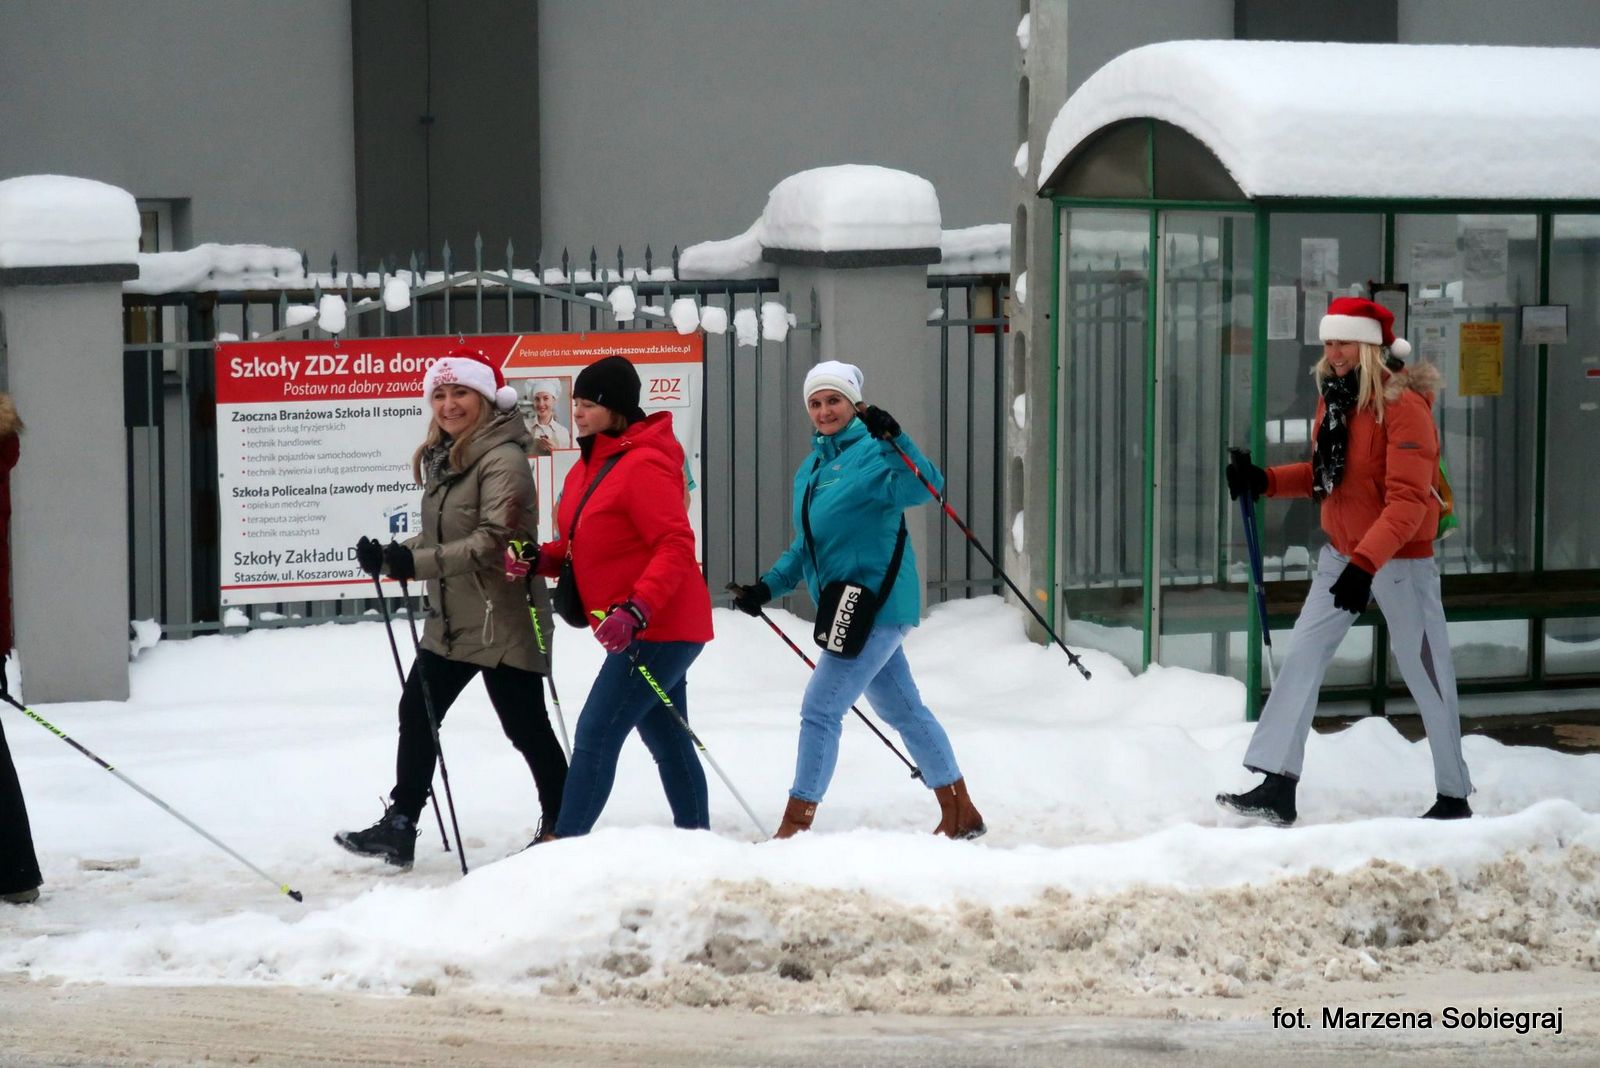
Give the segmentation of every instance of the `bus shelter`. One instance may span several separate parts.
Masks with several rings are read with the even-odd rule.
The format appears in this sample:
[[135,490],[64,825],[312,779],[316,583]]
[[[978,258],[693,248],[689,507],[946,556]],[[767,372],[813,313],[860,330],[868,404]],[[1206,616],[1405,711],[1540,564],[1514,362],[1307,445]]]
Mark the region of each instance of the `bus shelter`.
[[[1600,50],[1191,40],[1151,45],[1122,55],[1087,80],[1054,119],[1042,156],[1040,195],[1054,203],[1052,572],[1058,621],[1073,640],[1113,652],[1134,668],[1156,663],[1230,674],[1247,682],[1252,717],[1264,695],[1260,625],[1252,606],[1242,520],[1222,478],[1229,446],[1247,447],[1264,466],[1309,458],[1320,315],[1334,295],[1366,295],[1390,306],[1417,359],[1435,362],[1447,383],[1435,404],[1460,527],[1435,547],[1462,693],[1538,691],[1600,686],[1600,476],[1600,248]],[[1258,505],[1269,622],[1281,657],[1323,539],[1313,502],[1272,500]],[[1375,608],[1359,617],[1325,678],[1323,699],[1367,701],[1376,713],[1405,692]]]

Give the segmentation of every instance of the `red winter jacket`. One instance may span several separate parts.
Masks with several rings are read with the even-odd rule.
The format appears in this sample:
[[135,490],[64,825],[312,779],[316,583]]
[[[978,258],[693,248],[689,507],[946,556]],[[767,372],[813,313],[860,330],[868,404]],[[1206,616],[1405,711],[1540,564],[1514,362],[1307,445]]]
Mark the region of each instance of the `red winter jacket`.
[[10,489],[10,472],[18,461],[20,449],[19,433],[21,426],[9,394],[0,393],[0,658],[5,657],[13,645],[13,623],[10,552],[9,543],[11,510]]
[[[1360,409],[1351,417],[1345,474],[1321,505],[1321,525],[1335,548],[1368,573],[1374,573],[1392,558],[1431,558],[1439,515],[1439,502],[1432,491],[1441,448],[1431,406],[1441,377],[1433,365],[1421,363],[1387,376],[1384,383],[1385,417],[1380,424],[1370,409]],[[1313,475],[1310,461],[1268,468],[1268,497],[1312,497]],[[1325,405],[1319,398],[1315,426],[1320,428]]]
[[[619,435],[595,434],[589,454],[568,472],[557,508],[557,527],[564,535],[573,535],[573,568],[582,602],[592,629],[611,606],[631,599],[648,610],[648,624],[638,635],[639,640],[707,642],[713,638],[710,595],[696,557],[694,536],[685,507],[683,450],[673,435],[671,413],[658,412],[627,428]],[[543,545],[541,574],[556,578],[568,548],[567,536]],[[570,523],[587,488],[607,459],[622,454],[584,505],[575,533]]]

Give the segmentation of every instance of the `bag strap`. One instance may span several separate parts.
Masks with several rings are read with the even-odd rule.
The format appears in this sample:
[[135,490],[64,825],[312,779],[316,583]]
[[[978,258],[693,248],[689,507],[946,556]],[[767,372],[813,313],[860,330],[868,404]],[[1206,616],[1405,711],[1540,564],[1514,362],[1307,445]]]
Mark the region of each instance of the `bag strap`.
[[[907,527],[902,512],[895,548],[883,584],[875,596],[879,607],[886,601],[900,568],[908,535]],[[811,557],[814,571],[820,576],[821,571],[817,561],[813,536],[809,520],[809,504],[815,484],[815,475],[820,465],[820,456],[814,461],[812,478],[803,497],[801,517],[803,532],[808,552]]]
[[595,477],[588,486],[580,500],[574,514],[571,524],[571,530],[567,533],[566,538],[568,545],[567,555],[571,556],[571,548],[578,524],[578,519],[589,498],[609,471],[614,467],[621,458],[624,453],[618,452],[606,460]]
[[894,583],[901,564],[908,535],[907,527],[902,512],[895,549],[890,562],[883,585],[876,596],[879,608],[885,603]]
[[820,575],[820,567],[818,566],[811,527],[809,521],[809,505],[815,485],[815,479],[820,463],[821,457],[817,456],[814,460],[812,475],[803,498],[801,517],[803,532],[807,548],[813,564],[813,570]]

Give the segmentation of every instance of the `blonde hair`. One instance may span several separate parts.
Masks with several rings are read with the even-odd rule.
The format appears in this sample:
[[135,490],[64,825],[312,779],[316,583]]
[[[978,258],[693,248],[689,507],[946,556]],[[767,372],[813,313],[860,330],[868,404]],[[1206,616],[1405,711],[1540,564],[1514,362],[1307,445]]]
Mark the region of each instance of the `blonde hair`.
[[[1360,376],[1357,404],[1357,410],[1370,407],[1379,423],[1383,423],[1385,406],[1383,376],[1387,369],[1382,347],[1372,343],[1360,342],[1357,372]],[[1313,372],[1319,393],[1325,380],[1334,376],[1326,354],[1314,365]]]
[[[459,472],[464,469],[464,457],[468,446],[496,415],[495,406],[479,395],[481,403],[478,421],[452,443],[449,453],[449,463],[452,470]],[[426,437],[414,453],[412,460],[413,480],[420,486],[424,485],[422,465],[427,451],[443,442],[444,434],[436,419],[430,419],[430,425]]]

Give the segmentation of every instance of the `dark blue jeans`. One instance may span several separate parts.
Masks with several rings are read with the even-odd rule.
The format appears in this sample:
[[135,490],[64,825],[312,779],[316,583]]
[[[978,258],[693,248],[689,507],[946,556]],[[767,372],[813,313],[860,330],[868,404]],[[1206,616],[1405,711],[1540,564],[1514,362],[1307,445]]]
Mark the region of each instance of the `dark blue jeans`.
[[705,829],[709,827],[707,782],[689,733],[662,701],[639,669],[643,668],[666,693],[677,713],[687,721],[686,672],[703,649],[704,643],[634,641],[625,651],[607,656],[578,719],[571,765],[566,781],[559,818],[554,830],[558,838],[588,834],[600,815],[612,789],[620,750],[629,732],[635,729],[656,762],[676,828]]

